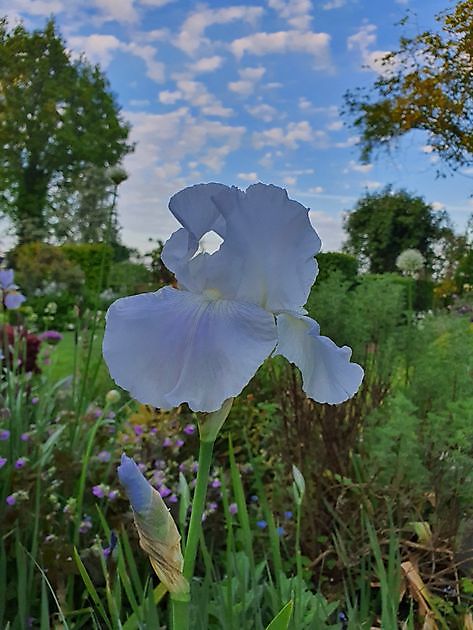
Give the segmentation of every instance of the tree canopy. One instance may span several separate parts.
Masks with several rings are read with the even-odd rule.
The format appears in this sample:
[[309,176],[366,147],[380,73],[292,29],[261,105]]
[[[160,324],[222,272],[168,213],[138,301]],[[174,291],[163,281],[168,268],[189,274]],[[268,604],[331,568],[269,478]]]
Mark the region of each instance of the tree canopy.
[[360,143],[363,161],[368,161],[376,149],[389,147],[392,142],[414,129],[427,132],[432,150],[453,170],[473,164],[473,3],[469,0],[461,0],[452,9],[435,16],[440,29],[426,31],[412,38],[401,37],[398,49],[385,55],[382,60],[383,72],[369,89],[361,89],[347,93],[345,97],[347,113],[353,117],[353,125],[360,134]]
[[348,235],[348,239],[344,247],[345,251],[357,257],[360,261],[368,263],[370,272],[378,273],[396,271],[396,258],[404,250],[411,248],[419,250],[426,260],[426,266],[431,269],[434,258],[434,243],[440,239],[444,230],[449,230],[445,213],[436,211],[419,196],[414,196],[404,190],[394,191],[389,187],[377,193],[368,193],[360,199],[345,220],[345,229]]
[[22,24],[11,29],[4,18],[0,23],[0,146],[0,211],[11,218],[20,242],[45,239],[49,233],[48,212],[52,197],[62,190],[69,190],[80,174],[91,168],[103,169],[118,164],[133,147],[128,143],[129,126],[121,117],[120,110],[106,78],[98,66],[92,66],[83,57],[73,60],[56,28],[54,21],[50,20],[43,30],[27,31]]

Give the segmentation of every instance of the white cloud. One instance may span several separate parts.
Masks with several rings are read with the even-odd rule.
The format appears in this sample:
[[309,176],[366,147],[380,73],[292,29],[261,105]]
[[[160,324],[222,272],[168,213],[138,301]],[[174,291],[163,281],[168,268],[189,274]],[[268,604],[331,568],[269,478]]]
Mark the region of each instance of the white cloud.
[[370,50],[370,47],[376,44],[377,40],[377,26],[369,23],[363,25],[352,35],[347,38],[347,49],[350,51],[358,51],[361,57],[361,61],[363,65],[363,69],[373,71],[379,74],[389,74],[395,67],[394,62],[387,62],[383,61],[384,57],[390,52],[386,50]]
[[343,129],[344,125],[342,121],[340,120],[336,120],[331,122],[327,124],[327,130],[332,131],[338,131],[342,129]]
[[93,34],[88,36],[75,36],[69,37],[68,42],[69,46],[77,53],[84,53],[87,59],[92,63],[99,63],[105,69],[112,61],[114,53],[122,48],[123,44],[118,38],[113,35],[101,34]]
[[366,189],[371,190],[375,190],[380,188],[383,186],[382,182],[377,181],[373,180],[367,180],[363,182],[363,185]]
[[339,251],[346,237],[343,227],[342,212],[334,216],[320,210],[310,210],[309,217],[312,225],[320,237],[322,242],[322,252],[333,251]]
[[322,9],[325,10],[331,10],[341,8],[345,5],[347,0],[328,0],[330,1],[322,5]]
[[266,71],[264,67],[258,66],[260,67],[249,67],[239,70],[240,80],[228,83],[228,89],[231,91],[243,96],[247,96],[253,93],[257,82],[260,81]]
[[333,146],[336,148],[349,148],[354,146],[359,143],[360,139],[361,138],[357,135],[353,136],[349,136],[346,140],[339,142],[335,143]]
[[351,160],[348,165],[348,167],[343,171],[346,172],[351,172],[366,173],[370,172],[373,168],[373,164],[365,164],[357,162],[353,160]]
[[133,5],[133,0],[94,0],[96,6],[101,12],[103,21],[116,21],[122,23],[135,23],[138,19],[138,15]]
[[72,36],[68,38],[68,43],[75,53],[84,53],[88,60],[93,63],[98,63],[105,69],[113,59],[114,54],[118,51],[129,54],[139,58],[145,63],[146,69],[146,74],[149,78],[158,83],[164,81],[165,68],[164,64],[155,58],[157,51],[152,45],[139,45],[133,42],[128,43],[120,40],[113,35],[95,33],[87,36]]
[[139,0],[140,4],[157,8],[160,8],[171,3],[177,1],[175,0]]
[[262,14],[264,10],[260,7],[235,6],[215,9],[207,8],[199,9],[186,18],[177,37],[173,41],[174,45],[189,55],[194,55],[202,46],[211,44],[205,36],[206,29],[213,25],[229,23],[235,21],[245,21],[253,25]]
[[160,92],[158,96],[158,100],[163,104],[167,105],[171,105],[182,99],[183,95],[179,90],[173,91],[164,90]]
[[421,150],[423,153],[430,154],[434,151],[434,147],[432,145],[428,144],[421,146]]
[[278,114],[278,110],[272,106],[265,103],[261,103],[254,106],[247,106],[246,110],[254,117],[268,123],[275,119]]
[[258,181],[258,177],[256,172],[250,172],[248,173],[238,173],[237,175],[238,179],[243,180],[241,181],[249,182],[253,183]]
[[301,142],[322,142],[326,140],[326,136],[323,131],[314,130],[309,121],[301,121],[299,122],[292,122],[287,125],[286,128],[276,127],[259,132],[254,132],[252,137],[254,148],[259,149],[268,146],[284,146],[289,149],[296,149]]
[[445,204],[439,201],[433,201],[431,204],[432,207],[434,211],[441,211],[445,209]]
[[212,72],[218,69],[222,66],[224,60],[221,56],[216,55],[209,57],[204,57],[195,62],[188,65],[188,69],[194,74],[198,74]]
[[34,16],[46,16],[63,12],[65,9],[65,3],[60,0],[15,0],[15,2],[8,2],[8,9],[5,2],[5,6],[0,7],[0,13],[3,15],[11,10],[16,18],[19,12]]
[[310,109],[312,107],[312,103],[308,99],[304,97],[300,97],[298,101],[298,105],[299,109],[304,110],[302,111]]
[[143,108],[147,107],[152,103],[147,99],[132,99],[127,103],[132,107]]
[[332,68],[330,58],[330,35],[326,33],[303,32],[295,31],[264,32],[260,32],[234,40],[230,45],[231,50],[237,59],[241,59],[246,54],[251,54],[257,56],[263,56],[269,54],[281,53],[285,54],[290,53],[303,53],[312,56],[315,69],[322,70],[329,70]]
[[283,181],[284,185],[288,186],[292,186],[296,184],[297,182],[297,178],[293,176],[285,176],[284,178],[283,176]]
[[320,194],[324,192],[324,188],[321,186],[317,186],[309,188],[309,192],[315,194]]
[[268,0],[268,6],[276,11],[282,19],[286,21],[293,28],[299,30],[306,30],[310,28],[310,24],[312,20],[311,12],[312,8],[312,4],[311,0]]

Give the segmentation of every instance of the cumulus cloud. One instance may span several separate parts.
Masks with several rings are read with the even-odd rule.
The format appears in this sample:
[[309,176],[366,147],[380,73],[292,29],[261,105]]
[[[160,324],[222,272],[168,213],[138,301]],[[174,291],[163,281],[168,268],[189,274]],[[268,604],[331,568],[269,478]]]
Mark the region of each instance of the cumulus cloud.
[[306,30],[310,28],[310,24],[312,20],[311,12],[312,8],[312,4],[311,0],[268,0],[268,6],[277,12],[279,16],[293,28],[299,30]]
[[345,172],[350,172],[366,173],[370,172],[373,168],[373,164],[365,164],[357,162],[351,159],[347,167],[344,171]]
[[239,179],[243,181],[253,183],[258,181],[258,177],[256,172],[242,173],[244,172],[237,174],[238,179]]
[[217,97],[210,93],[204,83],[186,78],[181,78],[176,81],[176,91],[163,91],[159,93],[158,98],[161,103],[169,105],[173,104],[180,100],[184,101],[193,107],[199,108],[203,114],[211,116],[224,117],[228,117],[233,114],[233,110],[229,108],[224,107]]
[[236,6],[213,9],[205,7],[197,10],[186,18],[177,37],[173,41],[174,45],[189,55],[194,55],[202,46],[210,44],[210,40],[205,37],[205,32],[210,26],[221,24],[226,24],[235,21],[244,21],[251,24],[255,24],[256,20],[263,14],[263,9],[260,7]]
[[270,54],[304,53],[312,57],[315,69],[322,70],[328,70],[332,69],[330,57],[330,35],[327,33],[302,32],[289,30],[276,32],[259,32],[233,40],[229,47],[237,59],[241,59],[245,54],[249,54],[257,56],[262,56]]
[[115,53],[118,51],[129,54],[139,58],[144,62],[146,69],[146,75],[152,80],[159,83],[164,80],[165,72],[165,67],[163,63],[156,60],[157,51],[152,45],[139,45],[134,42],[123,42],[113,35],[95,33],[87,36],[72,36],[68,38],[68,45],[76,54],[84,53],[88,60],[93,63],[99,63],[103,68],[107,68],[113,59]]
[[347,0],[329,0],[329,1],[322,5],[322,9],[327,11],[328,10],[338,9],[343,7],[344,6],[345,6]]
[[103,21],[115,21],[125,23],[136,23],[138,20],[138,14],[134,6],[133,0],[94,0],[95,6],[99,9]]
[[280,127],[276,127],[258,132],[254,132],[252,137],[253,145],[257,150],[266,146],[284,146],[289,149],[296,149],[302,141],[309,143],[315,142],[322,143],[326,140],[326,134],[322,131],[314,130],[309,121],[301,121],[299,122],[291,122],[284,128]]
[[221,67],[224,61],[223,57],[216,55],[209,57],[204,57],[188,65],[189,71],[193,74],[199,74],[213,72]]
[[377,40],[377,26],[373,24],[364,24],[352,35],[347,38],[347,50],[358,52],[361,58],[363,69],[373,71],[379,74],[389,74],[394,68],[393,63],[388,63],[383,60],[389,51],[383,50],[371,50],[370,48],[376,44]]
[[233,92],[243,96],[248,96],[253,92],[258,81],[260,81],[266,71],[264,67],[258,66],[260,67],[249,67],[239,70],[240,80],[228,83],[228,89]]
[[278,115],[278,110],[272,106],[268,104],[264,103],[260,103],[253,106],[247,106],[246,109],[253,117],[268,123],[274,120]]

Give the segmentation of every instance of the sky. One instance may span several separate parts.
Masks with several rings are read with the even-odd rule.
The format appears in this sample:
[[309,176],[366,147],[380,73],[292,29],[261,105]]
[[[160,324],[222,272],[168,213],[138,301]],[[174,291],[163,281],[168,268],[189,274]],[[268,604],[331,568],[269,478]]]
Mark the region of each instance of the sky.
[[[124,244],[147,251],[150,238],[166,239],[178,226],[166,206],[171,195],[184,187],[201,182],[215,181],[244,188],[258,181],[287,187],[289,196],[310,208],[310,218],[322,239],[324,251],[339,250],[344,240],[343,218],[363,193],[381,190],[387,183],[420,195],[436,209],[447,209],[458,231],[462,229],[472,211],[473,169],[442,178],[435,177],[439,166],[422,134],[409,135],[391,155],[382,154],[371,164],[360,164],[356,133],[340,112],[345,91],[372,84],[377,75],[381,54],[395,48],[401,34],[413,35],[434,25],[434,15],[452,4],[445,0],[284,0],[191,2],[184,0],[0,0],[0,15],[5,15],[13,22],[21,18],[28,28],[41,28],[52,14],[73,56],[84,52],[90,62],[99,63],[109,80],[124,118],[132,124],[131,140],[136,143],[136,151],[124,160],[130,178],[121,186],[118,207]],[[398,24],[408,11],[413,16],[407,28]]]

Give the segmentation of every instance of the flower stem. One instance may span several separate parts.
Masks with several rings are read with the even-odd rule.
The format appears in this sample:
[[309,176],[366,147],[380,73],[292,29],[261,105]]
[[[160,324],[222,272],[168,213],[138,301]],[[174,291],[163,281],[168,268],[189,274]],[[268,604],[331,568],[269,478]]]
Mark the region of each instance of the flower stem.
[[[209,476],[213,452],[214,440],[205,441],[200,440],[198,470],[196,484],[192,502],[192,509],[184,557],[183,575],[190,583],[193,576],[199,541],[202,529],[202,517],[204,510]],[[189,600],[185,601],[171,596],[172,602],[172,610],[173,630],[188,630],[189,626]]]

